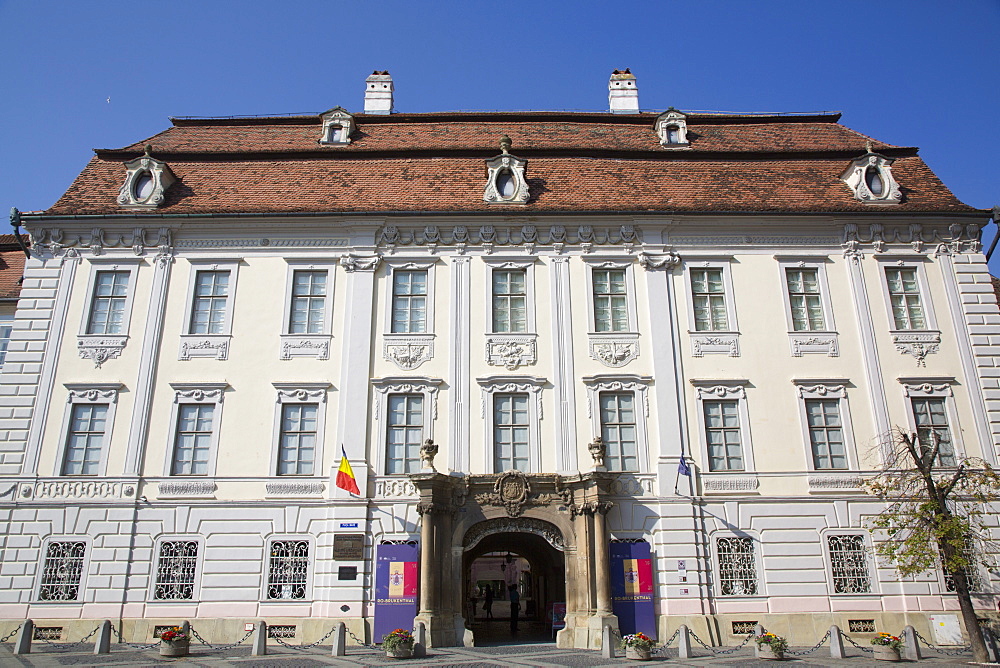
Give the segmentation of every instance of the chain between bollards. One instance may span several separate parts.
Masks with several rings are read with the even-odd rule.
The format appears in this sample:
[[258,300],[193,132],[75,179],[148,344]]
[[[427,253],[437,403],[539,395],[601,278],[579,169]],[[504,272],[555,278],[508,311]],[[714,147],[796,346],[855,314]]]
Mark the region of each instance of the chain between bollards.
[[650,655],[656,655],[665,656],[667,648],[674,640],[680,633],[679,627],[670,638],[666,641],[658,648],[652,651]]
[[36,638],[39,640],[50,646],[58,648],[61,650],[71,650],[79,645],[81,645],[87,641],[92,637],[100,630],[100,626],[99,626],[78,641],[70,643],[55,643],[45,638]]
[[756,635],[753,632],[749,633],[740,645],[726,650],[719,650],[709,646],[700,639],[694,631],[689,630],[690,636],[694,638],[697,643],[710,652],[714,654],[727,655],[732,654],[741,649]]
[[828,630],[825,635],[821,638],[819,642],[810,649],[802,651],[794,651],[787,649],[783,653],[795,656],[803,656],[815,652],[830,638],[831,632]]
[[228,645],[216,646],[209,643],[202,638],[192,626],[189,630],[194,638],[211,649],[220,651],[234,648],[240,645],[253,635],[254,631],[253,630],[247,631],[243,638],[236,642]]
[[346,629],[346,633],[358,644],[369,649],[378,649],[377,645],[373,644],[368,644],[364,642],[355,635],[350,629]]
[[874,648],[867,648],[857,644],[848,634],[841,632],[841,637],[846,640],[854,647],[866,653],[870,654],[874,654]]
[[919,641],[923,642],[925,646],[939,653],[949,656],[959,656],[967,653],[971,651],[971,646],[965,646],[952,650],[941,648],[940,646],[936,646],[932,644],[914,629],[914,634]]
[[10,633],[2,638],[0,638],[0,643],[4,643],[8,641],[19,632],[23,625],[22,623]]
[[118,639],[118,643],[136,649],[140,649],[144,650],[153,648],[159,646],[160,642],[159,641],[149,644],[130,643],[125,641],[120,632],[113,624],[111,628],[112,631]]
[[306,650],[320,645],[332,635],[336,629],[334,625],[328,633],[318,640],[310,644],[297,646],[284,642],[281,638],[275,637],[271,637],[279,644],[290,649],[301,650]]

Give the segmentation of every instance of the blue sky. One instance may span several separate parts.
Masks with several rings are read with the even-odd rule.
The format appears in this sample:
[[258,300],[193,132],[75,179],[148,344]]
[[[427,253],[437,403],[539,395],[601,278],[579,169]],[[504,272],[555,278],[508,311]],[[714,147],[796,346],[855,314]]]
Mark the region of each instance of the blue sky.
[[[365,76],[375,69],[388,69],[394,77],[398,111],[553,109],[607,110],[607,79],[612,69],[630,67],[637,76],[642,108],[733,111],[842,111],[844,124],[889,143],[921,147],[921,156],[962,201],[984,209],[1000,203],[998,110],[1000,106],[1000,0],[883,0],[824,2],[801,0],[718,0],[615,3],[574,0],[423,2],[174,1],[167,3],[94,1],[0,0],[0,60],[0,207],[33,210],[49,208],[88,161],[93,147],[121,147],[165,129],[170,116],[210,116],[316,112],[340,105],[352,111],[361,110]],[[1000,251],[991,264],[1000,274]]]

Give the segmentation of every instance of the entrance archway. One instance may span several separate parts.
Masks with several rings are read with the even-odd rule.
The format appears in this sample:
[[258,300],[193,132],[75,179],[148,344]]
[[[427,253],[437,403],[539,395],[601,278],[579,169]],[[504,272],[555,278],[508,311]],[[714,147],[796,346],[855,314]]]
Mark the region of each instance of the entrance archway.
[[[471,527],[465,536],[462,569],[465,625],[474,632],[477,645],[519,642],[555,642],[552,626],[552,609],[566,603],[566,568],[561,534],[555,526],[540,520],[526,519],[512,520],[506,518],[502,520],[488,520]],[[511,608],[508,592],[511,585],[515,586],[521,599],[517,634],[511,634]],[[492,594],[492,615],[488,616],[484,605],[487,588]]]

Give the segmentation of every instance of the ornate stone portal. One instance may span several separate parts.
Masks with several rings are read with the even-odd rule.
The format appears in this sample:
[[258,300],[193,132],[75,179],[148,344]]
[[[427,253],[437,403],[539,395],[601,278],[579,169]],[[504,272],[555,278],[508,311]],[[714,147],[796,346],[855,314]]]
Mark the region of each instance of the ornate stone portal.
[[421,517],[419,610],[414,622],[424,622],[431,646],[469,645],[474,642],[473,631],[466,626],[466,556],[485,549],[480,543],[500,536],[515,552],[518,545],[541,539],[561,555],[565,570],[566,627],[557,634],[558,646],[598,649],[603,626],[619,627],[617,619],[611,612],[609,542],[605,519],[613,504],[606,498],[618,474],[599,471],[567,476],[509,471],[499,474],[456,476],[425,470],[410,477],[419,494],[417,510]]

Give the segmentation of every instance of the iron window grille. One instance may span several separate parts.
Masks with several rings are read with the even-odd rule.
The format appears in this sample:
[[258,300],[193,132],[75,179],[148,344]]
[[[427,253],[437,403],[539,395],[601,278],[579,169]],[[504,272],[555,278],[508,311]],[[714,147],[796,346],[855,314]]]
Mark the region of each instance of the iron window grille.
[[848,629],[850,633],[876,633],[877,631],[874,619],[857,619],[855,620],[848,620]]
[[38,598],[43,601],[71,601],[78,600],[86,548],[86,543],[81,541],[53,541],[48,544],[45,559],[43,566]]
[[[308,569],[309,565],[309,542],[304,540],[281,540],[271,542],[269,561],[267,599],[281,600],[305,599]],[[274,637],[294,637],[295,626],[291,626],[291,635]]]
[[833,582],[833,592],[838,593],[871,593],[871,582],[865,545],[863,535],[828,535],[828,544]]
[[[963,550],[963,556],[969,565],[964,568],[970,592],[987,592],[989,589],[986,581],[982,576],[975,564],[980,560],[975,550],[972,545],[966,544]],[[954,578],[951,572],[942,564],[942,569],[944,578],[945,590],[950,593],[956,592],[956,587]]]
[[731,622],[732,635],[737,636],[744,636],[755,632],[758,623],[755,619],[754,621],[735,621]]
[[725,537],[717,539],[720,590],[722,595],[757,595],[758,589],[753,539],[749,537]]
[[153,597],[157,600],[193,600],[198,553],[198,541],[180,540],[178,541],[165,541],[160,544],[159,557],[156,570],[156,577]]

